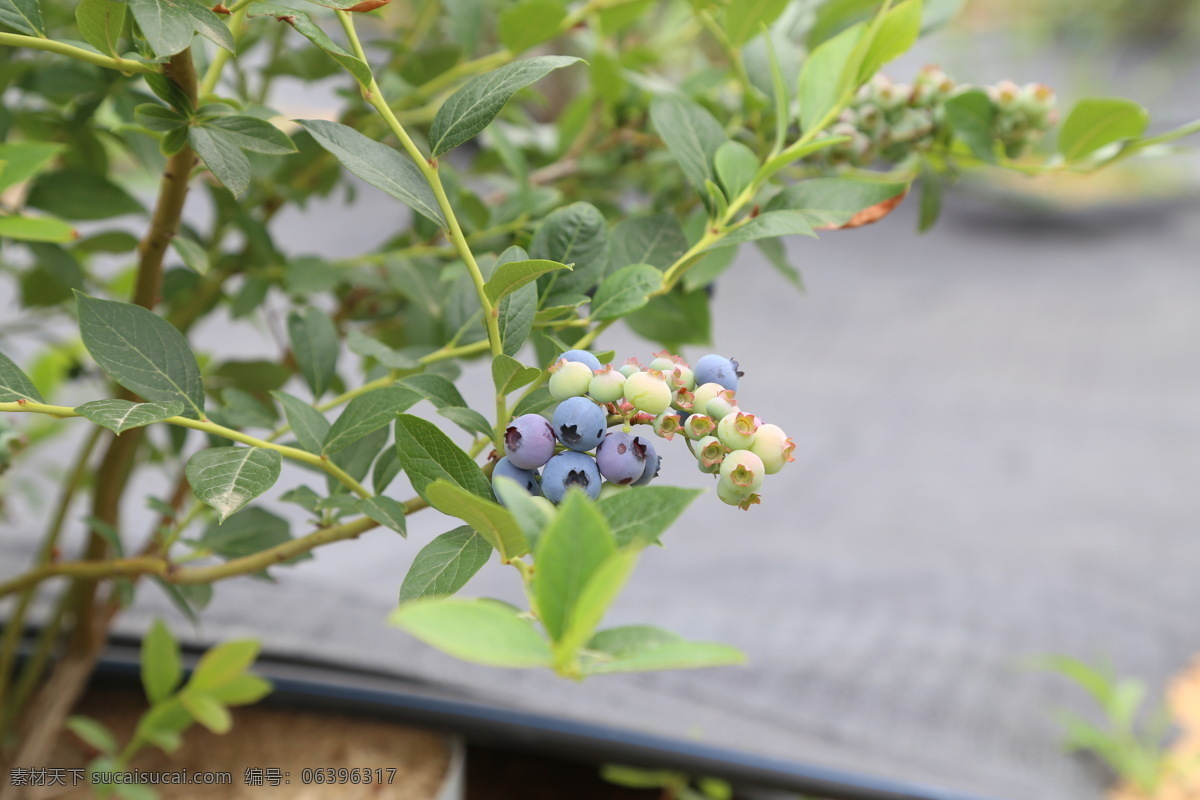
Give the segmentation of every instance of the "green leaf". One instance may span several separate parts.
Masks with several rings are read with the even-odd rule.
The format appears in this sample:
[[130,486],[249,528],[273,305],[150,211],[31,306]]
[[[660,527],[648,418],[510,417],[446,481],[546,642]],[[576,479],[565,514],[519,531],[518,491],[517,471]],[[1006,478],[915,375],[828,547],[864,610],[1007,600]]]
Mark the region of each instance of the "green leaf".
[[921,191],[919,211],[918,231],[922,233],[932,228],[940,215],[942,203],[942,184],[937,174],[927,163],[923,162],[921,170]]
[[669,486],[636,487],[602,498],[596,502],[596,507],[606,519],[616,542],[619,547],[646,547],[659,542],[659,538],[703,491]]
[[126,18],[126,3],[115,0],[81,0],[76,7],[75,14],[77,25],[84,40],[101,52],[113,56],[120,56],[120,41]]
[[115,755],[119,748],[116,738],[106,726],[97,720],[88,717],[73,715],[66,720],[66,727],[87,744],[105,754],[110,755]]
[[185,471],[188,480],[198,498],[217,511],[222,522],[243,507],[251,500],[267,491],[279,478],[281,466],[280,452],[256,447],[216,447],[197,452],[188,460]]
[[580,489],[570,489],[561,504],[556,517],[539,538],[535,561],[536,565],[534,592],[542,622],[550,636],[556,640],[562,638],[580,595],[591,576],[616,549],[614,538],[604,518],[595,505]]
[[864,178],[831,177],[806,180],[789,185],[766,206],[766,217],[779,211],[802,212],[812,224],[837,227],[845,224],[858,212],[893,198],[908,190],[909,184],[905,182],[886,181]]
[[403,386],[392,386],[373,390],[351,400],[329,430],[323,443],[322,453],[332,454],[361,439],[368,434],[387,425],[400,413],[420,401],[421,395]]
[[[771,78],[771,90],[774,107],[775,122],[774,126],[775,130],[773,152],[779,152],[783,150],[786,141],[790,120],[790,102],[791,98],[787,82],[783,74],[773,37],[768,33],[764,38],[764,45],[766,50]],[[793,47],[790,42],[784,42],[789,48]]]
[[402,466],[409,478],[414,490],[425,500],[430,501],[425,491],[429,485],[440,479],[445,479],[475,495],[487,499],[493,498],[488,481],[476,463],[461,449],[457,446],[433,423],[411,415],[401,414],[396,418],[395,433],[395,447]]
[[[42,142],[0,143],[0,191],[24,181],[45,170],[63,148],[63,144]],[[104,0],[109,3],[114,0]],[[5,0],[0,0],[1,5]]]
[[192,17],[186,7],[192,0],[128,0],[129,8],[140,30],[156,56],[161,58],[176,54],[187,48],[191,42],[194,32]]
[[[206,529],[197,543],[199,547],[227,559],[237,558],[254,554],[292,540],[288,521],[257,506],[252,506],[224,523],[213,523]],[[283,562],[289,564],[312,557],[311,553],[305,553]]]
[[235,145],[241,149],[269,155],[286,155],[296,152],[297,148],[288,136],[268,121],[248,115],[223,115],[204,120],[203,127],[222,131],[223,135],[222,140]]
[[277,390],[270,393],[281,405],[288,423],[300,447],[312,453],[320,453],[325,439],[330,429],[330,424],[323,414],[309,404],[287,393]]
[[402,380],[399,385],[412,390],[431,402],[436,408],[441,409],[448,407],[465,407],[466,403],[461,394],[451,381],[441,375],[427,373],[408,377]]
[[207,692],[211,696],[222,704],[229,706],[247,705],[257,702],[270,693],[273,687],[269,681],[249,673],[244,673]]
[[519,416],[530,413],[539,413],[559,402],[550,393],[547,386],[540,386],[518,402],[513,412],[514,416]]
[[195,31],[216,45],[231,53],[236,53],[236,45],[232,34],[221,18],[206,6],[199,3],[186,0],[181,0],[184,8],[190,16]]
[[804,63],[799,77],[798,96],[801,124],[805,132],[823,127],[848,93],[850,80],[845,77],[850,71],[857,75],[857,66],[850,62],[866,29],[865,25],[858,24],[827,40],[810,53]]
[[64,221],[49,217],[0,216],[0,238],[7,238],[20,241],[59,243],[69,242],[77,238],[78,234],[72,225]]
[[552,71],[580,62],[580,58],[561,56],[543,56],[517,61],[472,79],[447,99],[439,109],[433,121],[429,136],[433,157],[437,157],[470,139],[487,127],[513,95],[519,90],[541,79]]
[[490,438],[492,431],[491,423],[480,412],[464,407],[450,406],[438,409],[438,413],[453,422],[467,432]]
[[624,321],[635,332],[645,338],[662,344],[671,350],[677,351],[685,344],[709,344],[711,337],[711,320],[708,295],[704,290],[698,290],[686,293],[677,288],[667,294],[656,296],[644,307],[627,316]]
[[404,504],[384,496],[377,496],[358,500],[357,504],[360,511],[369,518],[397,532],[406,538],[406,514]]
[[44,32],[42,16],[37,0],[0,0],[0,24],[10,27],[22,33],[37,36],[43,36]]
[[412,161],[392,148],[368,138],[347,126],[324,120],[295,120],[309,132],[320,145],[335,156],[349,171],[368,183],[402,201],[443,229],[447,224],[428,183]]
[[495,502],[472,493],[447,480],[436,480],[427,486],[425,494],[430,505],[445,514],[459,518],[470,525],[496,549],[505,563],[528,552],[528,544],[520,527],[510,512]]
[[236,196],[242,195],[248,187],[252,173],[250,162],[233,139],[218,129],[193,126],[188,129],[188,142],[198,155],[215,178]]
[[[382,427],[370,433],[330,456],[332,461],[355,480],[360,481],[365,477],[375,459],[385,447],[388,437],[388,428]],[[340,485],[330,476],[329,481],[331,491],[340,490]]]
[[709,247],[708,250],[714,250],[760,239],[794,235],[817,237],[812,228],[811,218],[806,212],[791,210],[767,211],[748,221]]
[[648,264],[666,270],[688,250],[688,241],[676,215],[670,211],[657,214],[632,217],[621,221],[612,231],[612,268],[619,268],[631,264]]
[[372,80],[371,69],[365,62],[347,52],[334,42],[307,14],[285,6],[276,6],[268,3],[256,2],[250,8],[251,12],[250,16],[273,16],[276,20],[290,25],[299,33],[325,52],[335,61],[353,76],[363,88],[368,88]]
[[946,100],[944,104],[946,121],[957,138],[964,142],[975,156],[990,163],[995,163],[995,140],[993,134],[993,126],[996,113],[996,109],[986,92],[980,89],[972,89],[960,93]]
[[499,500],[512,515],[524,534],[531,550],[536,551],[537,540],[546,526],[553,519],[553,513],[547,510],[544,505],[536,502],[534,497],[521,485],[510,478],[502,476],[493,476],[493,490]]
[[162,403],[136,403],[121,399],[105,399],[89,402],[77,407],[76,412],[89,420],[110,430],[119,435],[127,430],[152,424],[181,414],[184,408],[183,402],[177,401]]
[[562,637],[554,646],[560,661],[569,661],[592,636],[609,608],[626,584],[637,562],[638,553],[631,550],[620,550],[612,553],[600,563],[588,579],[572,609]]
[[[538,297],[536,285],[526,284],[501,299],[497,307],[497,317],[503,353],[509,356],[514,356],[529,338],[537,311]],[[496,272],[506,265],[529,260],[528,255],[522,247],[511,246],[500,255],[493,266],[493,279]]]
[[561,270],[571,271],[572,266],[548,260],[524,260],[526,261],[507,262],[499,266],[485,285],[485,292],[490,302],[495,303],[500,299],[535,280],[542,275]]
[[536,232],[530,246],[530,253],[534,259],[543,259],[565,264],[574,264],[573,271],[556,273],[550,278],[556,292],[586,292],[599,282],[608,266],[609,259],[610,239],[605,218],[599,210],[588,203],[577,202],[558,209],[546,216]]
[[1132,101],[1119,98],[1088,98],[1078,102],[1067,117],[1060,130],[1058,141],[1058,151],[1069,161],[1078,160],[1108,145],[1121,140],[1135,138],[1143,134],[1148,124],[1148,113],[1144,107]]
[[492,362],[492,374],[495,387],[500,394],[507,395],[531,383],[541,375],[541,370],[531,367],[526,367],[514,358],[507,355],[497,355]]
[[244,639],[225,642],[217,645],[207,650],[197,663],[186,686],[187,691],[209,692],[226,685],[248,671],[257,657],[261,647],[257,640]]
[[685,174],[697,189],[703,189],[705,182],[715,178],[712,162],[719,147],[727,141],[723,127],[707,110],[685,97],[674,95],[656,95],[651,103],[651,119],[656,130]]
[[[789,262],[785,246],[780,239],[759,239],[754,242],[755,245],[772,266],[801,292],[805,290],[803,279],[799,270]],[[687,289],[693,288],[688,283],[685,276],[684,284]],[[736,252],[727,249],[725,252]]]
[[288,315],[287,327],[293,353],[300,371],[315,398],[319,398],[327,389],[334,376],[339,351],[338,334],[330,317],[322,310],[309,306],[292,312]]
[[618,627],[597,633],[586,646],[598,656],[596,661],[583,663],[583,674],[606,674],[658,670],[712,667],[745,663],[745,657],[740,651],[726,645],[687,641],[677,635],[654,627],[638,625]]
[[372,338],[355,328],[348,331],[346,338],[346,343],[350,351],[365,358],[373,358],[382,365],[394,369],[407,370],[418,369],[420,365],[416,358],[393,349]]
[[738,0],[730,3],[725,12],[725,31],[731,43],[736,47],[740,47],[759,34],[761,25],[770,25],[781,15],[788,4],[790,0]]
[[663,272],[656,267],[645,264],[631,264],[621,268],[604,279],[597,290],[591,304],[590,318],[601,320],[619,318],[645,305],[648,301],[651,294],[662,288]]
[[399,594],[399,603],[405,603],[425,597],[448,596],[457,593],[490,558],[494,547],[469,526],[461,526],[436,537],[419,551],[403,581]]
[[905,0],[890,9],[879,22],[870,41],[863,54],[853,89],[868,80],[886,64],[909,50],[915,43],[921,31],[923,4],[922,0]]
[[567,14],[562,0],[521,0],[502,12],[499,17],[498,30],[502,44],[514,54],[518,54],[557,35],[560,25]]
[[210,694],[199,691],[186,690],[180,693],[179,699],[183,706],[196,722],[215,734],[226,734],[232,727],[232,716],[226,707]]
[[44,399],[27,375],[7,356],[0,351],[0,402],[10,402],[20,400],[25,400],[44,404]]
[[183,675],[179,646],[167,627],[161,620],[156,619],[152,624],[142,642],[140,658],[141,679],[148,701],[152,704],[162,701],[174,691],[181,681]]
[[42,174],[33,181],[26,199],[26,205],[66,219],[75,220],[94,220],[144,212],[143,206],[126,191],[98,173],[81,167],[66,167],[61,169]]
[[[177,235],[171,238],[171,245],[182,260],[186,267],[199,275],[203,275],[207,273],[209,266],[208,253],[197,243],[182,235]],[[107,3],[115,0],[102,0]]]
[[428,644],[460,659],[489,666],[513,668],[548,667],[552,662],[549,644],[535,629],[529,621],[521,617],[516,610],[502,604],[485,600],[428,597],[401,605],[389,615],[389,622]]
[[197,361],[183,335],[170,324],[154,313],[136,305],[98,299],[76,292],[80,332],[84,345],[103,371],[123,387],[152,402],[182,401],[185,405],[183,416],[199,419],[204,409],[204,392]]
[[731,201],[737,197],[752,183],[759,169],[758,159],[752,150],[740,142],[728,141],[719,147],[714,157],[714,165],[716,174],[727,198]]

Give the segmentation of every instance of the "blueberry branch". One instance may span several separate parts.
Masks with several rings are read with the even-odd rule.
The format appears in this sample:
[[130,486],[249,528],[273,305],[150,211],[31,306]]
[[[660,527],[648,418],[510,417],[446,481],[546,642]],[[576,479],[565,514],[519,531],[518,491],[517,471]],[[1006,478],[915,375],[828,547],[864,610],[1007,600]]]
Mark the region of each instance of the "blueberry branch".
[[13,33],[0,32],[0,45],[40,50],[66,56],[98,66],[116,70],[128,75],[136,74],[162,73],[162,65],[107,56],[47,38]]
[[[430,186],[448,227],[447,233],[458,254],[466,265],[474,284],[482,311],[492,355],[498,357],[503,351],[499,328],[498,311],[486,294],[484,278],[443,186],[436,159],[428,158],[420,151],[383,97],[378,83],[373,76],[363,93],[365,98],[381,115]],[[356,31],[352,14],[338,9],[336,13],[356,56],[365,63],[369,63]],[[496,396],[496,428],[494,439],[499,444],[501,426],[507,421],[508,409],[505,397],[499,391]]]
[[[143,556],[102,560],[79,560],[45,564],[0,584],[0,598],[58,576],[64,576],[94,580],[145,575],[154,575],[171,584],[206,584],[242,575],[253,574],[328,544],[355,538],[380,524],[369,518],[363,517],[338,525],[319,529],[307,535],[255,553],[214,565],[191,567],[183,567],[162,556]],[[422,499],[414,498],[404,504],[406,516],[428,506]]]
[[[365,498],[372,497],[371,493],[353,478],[327,458],[301,449],[273,443],[206,420],[197,420],[175,415],[162,421],[168,424],[194,429],[233,441],[278,452],[285,458],[315,466],[329,474],[358,496]],[[58,406],[28,401],[0,402],[0,412],[37,413],[63,418],[81,416],[74,408]]]

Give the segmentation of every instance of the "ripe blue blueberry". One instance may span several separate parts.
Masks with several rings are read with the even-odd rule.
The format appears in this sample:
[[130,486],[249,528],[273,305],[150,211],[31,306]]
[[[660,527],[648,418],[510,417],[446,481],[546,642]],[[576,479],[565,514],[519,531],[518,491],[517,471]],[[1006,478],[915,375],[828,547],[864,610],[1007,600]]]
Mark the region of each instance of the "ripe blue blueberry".
[[657,455],[653,444],[649,441],[642,439],[646,449],[646,461],[645,468],[641,476],[631,485],[636,486],[643,486],[649,484],[649,482],[658,476],[662,461],[661,456]]
[[738,389],[738,379],[744,375],[739,369],[738,362],[716,354],[709,354],[702,357],[696,364],[694,370],[696,384],[716,383],[727,389],[734,390]]
[[577,362],[585,364],[592,371],[596,371],[601,369],[601,363],[593,354],[584,350],[572,349],[561,354],[555,361],[565,360],[571,362]]
[[525,414],[511,421],[504,434],[504,447],[507,458],[516,467],[523,469],[536,469],[544,465],[554,453],[556,441],[553,429],[548,421],[538,414]]
[[516,466],[505,456],[497,462],[492,473],[492,480],[493,484],[498,478],[506,478],[511,479],[533,496],[540,496],[542,492],[537,472],[531,469],[524,469]]
[[562,444],[574,451],[589,451],[600,443],[607,427],[607,416],[602,408],[590,399],[583,397],[571,397],[561,402],[554,412],[552,425],[555,435]]
[[652,465],[649,460],[645,470],[641,478],[634,482],[631,486],[644,486],[649,484],[654,478],[658,477],[662,462],[662,457],[655,455]]
[[610,431],[596,449],[596,462],[602,476],[610,482],[621,485],[631,484],[642,476],[647,464],[648,449],[645,440],[620,431]]
[[585,491],[594,500],[600,494],[602,479],[594,459],[580,452],[564,451],[552,457],[543,470],[542,487],[546,497],[556,503],[560,503],[569,488],[577,487]]

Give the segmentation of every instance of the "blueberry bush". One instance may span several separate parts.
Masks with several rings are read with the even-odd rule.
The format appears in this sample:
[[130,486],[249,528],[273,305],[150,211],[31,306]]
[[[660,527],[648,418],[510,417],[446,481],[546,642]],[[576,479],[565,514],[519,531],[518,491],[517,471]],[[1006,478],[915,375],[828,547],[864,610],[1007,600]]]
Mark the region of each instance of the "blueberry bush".
[[[1053,93],[1041,86],[963,86],[932,66],[905,86],[879,72],[954,13],[953,0],[462,0],[239,0],[229,5],[189,0],[0,0],[0,264],[20,313],[0,331],[0,458],[9,491],[28,489],[30,471],[54,461],[63,483],[54,497],[32,482],[45,527],[32,564],[0,575],[6,622],[0,641],[0,751],[10,764],[35,764],[64,723],[96,748],[104,765],[125,763],[140,746],[174,747],[187,724],[227,730],[229,706],[258,700],[270,686],[247,672],[257,651],[253,641],[218,644],[185,682],[173,636],[159,624],[144,639],[143,680],[151,706],[132,741],[121,745],[93,721],[70,717],[115,618],[145,589],[157,589],[194,619],[223,579],[275,574],[327,547],[382,527],[405,537],[408,515],[441,513],[458,521],[415,553],[390,623],[451,655],[491,666],[551,668],[565,677],[728,664],[743,656],[726,645],[688,641],[653,626],[600,627],[640,556],[692,502],[723,502],[755,512],[765,480],[792,459],[791,421],[758,419],[739,366],[710,341],[710,293],[744,248],[756,248],[794,284],[801,279],[781,241],[879,220],[919,185],[922,227],[937,219],[941,184],[967,169],[1086,173],[1122,158],[1167,149],[1196,125],[1147,137],[1146,110],[1124,98],[1086,98],[1058,120]],[[367,204],[395,204],[394,227],[362,251],[331,258],[296,251],[276,228],[281,210],[342,203],[348,225]],[[264,360],[214,348],[202,332],[233,318],[278,330],[280,358]],[[491,560],[514,569],[529,607],[455,595]],[[655,481],[660,462],[688,459],[715,478],[712,495]],[[331,98],[324,118],[289,119],[278,110],[281,86]],[[603,335],[621,322],[659,351],[646,362],[604,351]],[[495,390],[466,398],[455,383],[464,365],[483,363]],[[131,478],[160,475],[170,488],[159,496],[134,496]],[[127,522],[131,506],[149,507],[156,523],[141,536]],[[308,471],[312,479],[278,486],[284,460]],[[691,346],[717,351],[689,363],[675,353]],[[18,667],[24,628],[45,608]],[[280,514],[284,503],[311,520],[297,527]],[[44,455],[71,442],[78,452],[61,459]]]

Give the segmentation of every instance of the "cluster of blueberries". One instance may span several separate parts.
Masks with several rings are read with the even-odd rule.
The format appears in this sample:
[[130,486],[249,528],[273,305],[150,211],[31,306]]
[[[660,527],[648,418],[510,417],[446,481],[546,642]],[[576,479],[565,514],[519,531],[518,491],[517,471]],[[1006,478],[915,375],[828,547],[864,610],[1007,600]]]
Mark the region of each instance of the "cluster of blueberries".
[[718,476],[717,493],[722,501],[745,509],[760,501],[758,493],[765,475],[777,472],[793,458],[794,444],[781,429],[739,409],[735,394],[742,374],[736,361],[713,353],[699,358],[694,369],[678,356],[659,352],[644,369],[634,357],[619,368],[603,366],[594,354],[581,350],[568,350],[550,367],[549,390],[558,403],[549,419],[539,414],[526,414],[512,420],[504,432],[504,456],[495,465],[492,478],[510,478],[532,495],[558,504],[572,486],[582,489],[592,498],[648,483],[658,475],[661,459],[648,435],[634,435],[633,425],[649,426],[657,436],[668,440],[681,433],[702,471]]
[[[862,87],[827,134],[849,138],[814,158],[827,158],[836,163],[847,162],[855,166],[867,166],[878,160],[896,163],[915,152],[925,151],[948,138],[950,130],[946,117],[945,102],[960,93],[977,87],[959,83],[937,66],[930,65],[923,69],[912,84],[893,83],[886,75],[878,74]],[[1057,122],[1055,93],[1047,86],[1034,83],[1019,86],[1007,80],[995,85],[982,87],[992,104],[990,136],[1002,145],[1008,158],[1017,158]]]

